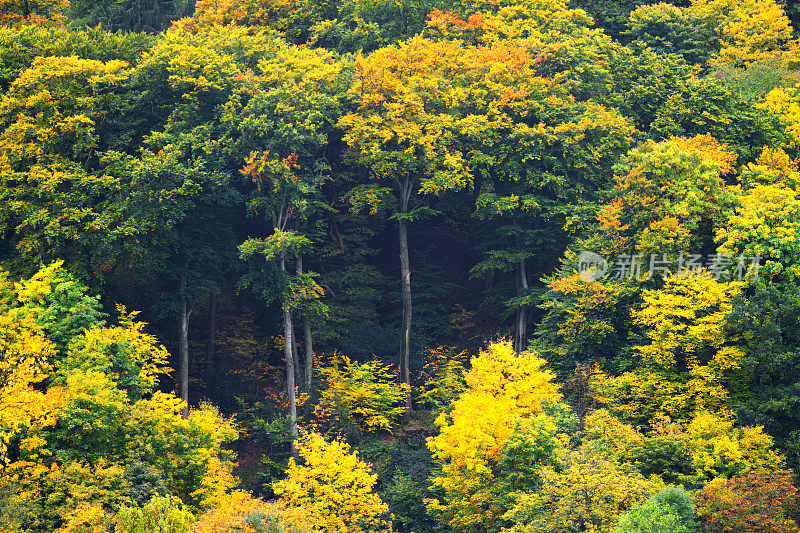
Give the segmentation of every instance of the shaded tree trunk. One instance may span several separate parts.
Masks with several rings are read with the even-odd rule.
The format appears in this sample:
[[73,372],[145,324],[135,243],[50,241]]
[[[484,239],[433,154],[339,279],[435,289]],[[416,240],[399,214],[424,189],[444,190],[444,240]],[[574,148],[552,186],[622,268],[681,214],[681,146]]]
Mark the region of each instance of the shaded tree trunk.
[[305,352],[305,383],[306,391],[310,391],[312,386],[314,361],[313,342],[310,320],[309,316],[304,316],[303,321]]
[[[412,310],[411,276],[408,239],[408,220],[399,217],[398,222],[400,257],[402,300],[402,320],[400,366],[401,380],[409,386],[406,398],[406,416],[410,415],[413,411],[410,388],[410,339],[412,320]],[[401,195],[400,213],[407,213],[409,196],[404,189]]]
[[[295,370],[294,359],[292,351],[292,340],[293,336],[291,314],[288,308],[285,305],[283,311],[284,333],[284,353],[286,365],[286,377],[287,399],[289,406],[288,416],[290,420],[292,434],[295,439],[298,435],[295,382]],[[282,271],[286,272],[285,258],[282,254],[280,261],[280,267]],[[296,441],[292,441],[291,447],[293,455],[297,455]]]
[[189,412],[189,363],[188,342],[189,320],[193,310],[188,305],[187,286],[188,282],[186,270],[180,276],[180,300],[181,304],[180,321],[179,358],[179,386],[181,399],[184,403],[182,414],[183,418],[188,418]]
[[[303,380],[306,392],[311,390],[313,375],[313,364],[314,360],[313,345],[313,341],[309,316],[306,314],[303,318],[304,346],[305,355],[304,362],[305,363]],[[298,255],[296,262],[296,271],[298,275],[302,275],[304,271],[302,255]]]
[[297,337],[292,317],[290,312],[289,318],[290,322],[291,340],[291,348],[293,363],[295,374],[295,382],[296,386],[299,383],[302,387],[302,382],[300,378],[301,371],[298,353],[297,341]]
[[[526,349],[527,335],[528,309],[525,306],[517,309],[516,317],[515,340],[514,346],[517,356]],[[518,264],[517,275],[517,288],[518,296],[522,296],[526,294],[529,288],[528,283],[525,260],[523,260]]]

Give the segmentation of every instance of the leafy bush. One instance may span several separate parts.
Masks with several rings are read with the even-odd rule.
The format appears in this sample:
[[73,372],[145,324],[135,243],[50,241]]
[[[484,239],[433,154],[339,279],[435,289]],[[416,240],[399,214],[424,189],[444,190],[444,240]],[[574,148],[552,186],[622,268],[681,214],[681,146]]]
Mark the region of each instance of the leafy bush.
[[213,508],[205,513],[193,524],[191,529],[192,533],[311,533],[313,529],[302,510],[288,509],[275,502],[266,502],[254,498],[242,491],[235,491],[218,500]]
[[157,496],[153,498],[143,507],[122,507],[117,516],[117,527],[114,533],[186,533],[195,518],[185,509],[180,501],[174,498]]
[[398,420],[404,414],[407,389],[406,384],[398,384],[389,367],[375,361],[364,363],[357,363],[344,356],[336,356],[330,366],[320,368],[319,373],[323,386],[321,399],[315,409],[315,416],[324,423],[347,433],[352,432],[362,434],[383,430],[391,432]]
[[458,352],[453,348],[440,346],[428,350],[421,378],[423,383],[417,394],[417,401],[420,406],[428,407],[436,411],[446,410],[465,388],[464,378],[466,371],[464,361],[467,352]]

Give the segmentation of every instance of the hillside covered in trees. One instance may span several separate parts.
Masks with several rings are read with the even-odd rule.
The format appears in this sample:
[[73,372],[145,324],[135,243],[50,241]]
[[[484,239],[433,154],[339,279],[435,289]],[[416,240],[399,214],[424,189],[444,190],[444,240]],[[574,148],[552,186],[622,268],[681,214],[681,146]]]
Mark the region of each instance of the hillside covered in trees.
[[0,0],[0,533],[800,533],[800,58],[800,5],[769,0],[571,0]]

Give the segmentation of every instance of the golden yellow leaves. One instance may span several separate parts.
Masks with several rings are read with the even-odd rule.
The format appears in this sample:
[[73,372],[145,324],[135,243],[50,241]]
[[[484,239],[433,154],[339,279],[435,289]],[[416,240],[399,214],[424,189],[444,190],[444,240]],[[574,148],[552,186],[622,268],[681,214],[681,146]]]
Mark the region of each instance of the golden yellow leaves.
[[358,459],[356,453],[351,453],[348,445],[339,441],[328,442],[319,434],[311,433],[304,436],[297,445],[304,464],[298,464],[294,459],[290,459],[287,478],[274,484],[273,488],[283,503],[290,507],[303,509],[314,526],[325,533],[368,533],[391,532],[391,524],[386,518],[388,507],[373,490],[377,477],[370,473],[370,466]]
[[458,529],[468,528],[469,523],[494,523],[505,510],[494,505],[485,490],[495,481],[492,473],[499,465],[502,449],[512,432],[518,420],[523,420],[542,412],[542,401],[560,399],[555,385],[551,383],[552,374],[543,369],[544,361],[534,353],[524,352],[516,356],[510,342],[494,343],[471,362],[472,366],[466,377],[467,388],[453,404],[453,409],[447,415],[441,414],[436,423],[441,427],[440,434],[429,439],[428,445],[435,457],[443,462],[441,473],[432,479],[434,487],[441,489],[447,494],[445,503],[433,501],[426,502],[431,510],[444,516]]

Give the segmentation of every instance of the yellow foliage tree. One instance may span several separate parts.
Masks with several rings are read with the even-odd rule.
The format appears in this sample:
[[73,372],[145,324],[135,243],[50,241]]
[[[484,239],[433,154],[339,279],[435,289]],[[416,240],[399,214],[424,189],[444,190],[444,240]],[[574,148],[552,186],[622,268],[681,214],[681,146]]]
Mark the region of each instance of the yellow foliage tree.
[[784,282],[796,284],[800,276],[800,199],[794,189],[781,184],[773,185],[758,185],[746,191],[740,198],[740,204],[730,217],[727,226],[718,230],[717,237],[721,252],[733,256],[759,257],[762,265],[759,271],[760,277],[775,283]]
[[359,460],[355,453],[350,453],[350,446],[340,441],[327,442],[320,434],[308,433],[298,443],[299,454],[303,459],[303,465],[290,458],[286,479],[276,482],[272,487],[287,507],[304,509],[315,528],[327,533],[363,533],[392,532],[391,524],[386,518],[388,507],[373,490],[378,476],[370,473],[369,465]]
[[640,425],[645,425],[665,415],[674,420],[687,421],[697,412],[706,410],[730,416],[736,406],[738,381],[743,355],[739,349],[727,344],[723,330],[726,315],[732,311],[732,298],[740,290],[741,282],[719,282],[702,270],[700,276],[674,276],[667,279],[663,288],[644,291],[642,308],[633,312],[634,322],[643,328],[649,342],[636,348],[641,360],[637,369],[615,378],[598,377],[596,383],[599,389],[598,399],[624,420]]
[[[156,391],[159,374],[164,373],[168,354],[135,318],[135,313],[123,313],[118,325],[105,325],[95,299],[85,294],[86,288],[67,277],[58,263],[42,269],[34,278],[11,285],[0,272],[0,490],[11,491],[0,508],[0,531],[103,531],[114,512],[136,499],[138,505],[164,488],[194,512],[214,506],[235,484],[232,472],[232,453],[222,447],[239,435],[234,423],[212,407],[202,404],[185,418],[180,415],[184,404],[174,395]],[[133,487],[124,466],[144,466],[158,482],[152,490],[146,484]]]
[[310,533],[313,529],[302,509],[296,508],[286,508],[274,502],[267,502],[254,498],[244,491],[234,491],[218,501],[213,508],[202,515],[192,525],[191,532],[196,533],[258,533],[262,531],[281,531],[285,533]]
[[542,474],[543,480],[541,492],[523,495],[519,505],[508,515],[516,524],[505,533],[571,533],[576,532],[609,533],[616,524],[617,518],[636,504],[646,499],[664,486],[662,481],[656,477],[647,479],[637,473],[626,472],[616,461],[587,444],[575,450],[563,450],[559,459],[559,468],[545,467]]
[[505,498],[498,498],[491,489],[497,482],[496,472],[502,458],[503,449],[518,420],[528,419],[543,412],[542,402],[546,400],[556,401],[560,398],[550,372],[543,369],[544,361],[535,353],[523,352],[517,357],[510,342],[499,342],[491,345],[472,361],[472,367],[466,377],[467,389],[453,404],[452,412],[439,416],[440,434],[430,439],[428,445],[437,460],[442,461],[441,471],[433,477],[433,487],[444,494],[443,501],[427,500],[429,509],[454,528],[461,531],[491,530],[499,525],[502,516],[507,510]]
[[687,252],[703,238],[698,230],[709,224],[718,225],[725,222],[724,211],[731,202],[731,192],[725,183],[724,176],[733,173],[736,155],[709,135],[699,135],[692,138],[675,137],[659,142],[650,141],[631,150],[615,168],[615,184],[612,194],[613,200],[600,211],[598,216],[604,241],[601,245],[604,253],[619,254],[628,253],[655,254]]
[[706,412],[700,412],[688,425],[686,431],[688,447],[698,484],[701,485],[716,478],[726,478],[747,473],[760,468],[775,470],[782,468],[785,460],[773,450],[773,439],[762,431],[762,427],[734,427],[733,422]]
[[777,87],[765,95],[762,105],[763,107],[772,111],[781,116],[786,126],[786,133],[789,139],[788,148],[797,149],[800,145],[800,83],[794,87]]
[[733,63],[739,65],[749,65],[776,53],[788,52],[792,38],[792,29],[785,11],[773,0],[693,0],[691,10],[709,24],[719,42],[720,50],[717,56],[711,59],[708,63],[715,64]]
[[35,387],[48,377],[49,366],[46,361],[55,351],[53,344],[43,335],[31,317],[19,316],[18,310],[13,310],[8,314],[0,316],[0,398],[0,464],[7,466],[9,459],[6,454],[8,444],[13,437],[19,435],[26,435],[26,440],[30,439],[27,431],[34,426],[40,427],[49,426],[55,423],[54,413],[63,402],[63,390],[54,388],[44,393],[40,387]]
[[299,37],[304,37],[311,25],[321,20],[325,4],[321,2],[314,2],[307,0],[197,0],[193,16],[178,21],[176,26],[191,31],[204,30],[210,27],[224,25],[236,25],[247,28],[271,28],[285,32],[290,37],[298,37],[295,33],[300,33]]

